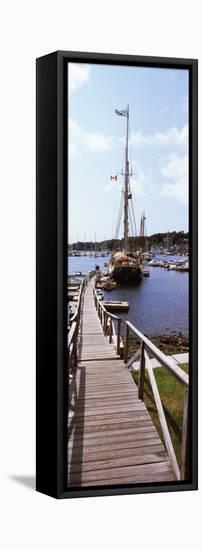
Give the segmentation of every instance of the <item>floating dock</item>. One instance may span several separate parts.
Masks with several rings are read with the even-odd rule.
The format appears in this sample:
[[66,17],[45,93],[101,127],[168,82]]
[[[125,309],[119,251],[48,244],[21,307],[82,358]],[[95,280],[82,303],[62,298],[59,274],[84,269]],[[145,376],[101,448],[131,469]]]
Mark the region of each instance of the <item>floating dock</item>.
[[106,309],[111,312],[115,312],[128,311],[129,309],[129,303],[125,301],[104,301],[103,304]]

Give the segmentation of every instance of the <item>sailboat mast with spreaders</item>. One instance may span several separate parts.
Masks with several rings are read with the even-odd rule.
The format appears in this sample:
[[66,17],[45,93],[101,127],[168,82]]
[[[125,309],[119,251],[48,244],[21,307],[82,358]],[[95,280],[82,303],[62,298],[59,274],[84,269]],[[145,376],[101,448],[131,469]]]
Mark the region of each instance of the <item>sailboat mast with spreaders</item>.
[[[126,116],[127,121],[126,132],[126,137],[125,158],[125,177],[124,198],[124,248],[126,254],[128,251],[128,192],[129,174],[129,170],[128,149],[128,140],[129,120],[129,105],[128,105],[124,115],[122,113],[122,116]],[[115,110],[116,114],[119,114],[119,111]]]
[[130,253],[129,248],[129,200],[132,200],[132,195],[130,187],[130,173],[128,153],[129,131],[129,104],[127,108],[121,111],[116,109],[115,113],[119,116],[126,118],[126,132],[125,155],[125,171],[121,173],[124,177],[124,251],[114,253],[109,264],[109,273],[117,282],[135,284],[140,281],[142,274],[140,260],[137,254]]

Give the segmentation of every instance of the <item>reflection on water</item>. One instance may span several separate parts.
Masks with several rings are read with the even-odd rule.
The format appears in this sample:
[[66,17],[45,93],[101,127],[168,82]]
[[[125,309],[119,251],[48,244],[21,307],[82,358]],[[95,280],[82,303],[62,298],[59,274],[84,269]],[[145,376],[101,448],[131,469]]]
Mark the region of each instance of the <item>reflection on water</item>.
[[[105,291],[105,299],[128,301],[130,306],[128,313],[121,313],[122,319],[127,319],[137,327],[142,332],[149,335],[154,335],[171,334],[175,332],[181,332],[186,335],[188,334],[188,296],[189,272],[182,273],[173,271],[168,271],[161,268],[149,267],[150,273],[150,278],[143,278],[138,287],[118,287],[114,290],[110,292]],[[108,269],[103,264],[110,258],[98,257],[100,258],[80,257],[70,257],[68,260],[68,274],[74,274],[76,270],[85,273],[95,268],[95,265],[99,265],[101,269]],[[171,261],[172,257],[168,257],[166,261]],[[177,260],[177,256],[172,259]]]

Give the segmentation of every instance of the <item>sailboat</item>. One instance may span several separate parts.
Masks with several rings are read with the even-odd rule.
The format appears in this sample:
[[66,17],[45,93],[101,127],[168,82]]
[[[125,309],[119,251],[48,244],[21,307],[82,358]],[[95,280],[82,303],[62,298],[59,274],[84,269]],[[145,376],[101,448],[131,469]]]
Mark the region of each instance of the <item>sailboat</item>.
[[128,241],[129,233],[129,202],[132,198],[132,195],[130,185],[130,174],[128,154],[128,144],[129,122],[129,104],[127,108],[121,111],[115,110],[115,113],[120,116],[126,117],[126,134],[125,157],[125,172],[121,174],[124,176],[124,190],[123,188],[124,196],[124,251],[114,252],[109,263],[108,270],[111,277],[120,284],[135,284],[139,283],[142,277],[141,258],[137,253],[133,253],[129,251],[129,245]]
[[83,256],[87,256],[86,247],[86,232],[84,235],[84,249]]
[[97,246],[96,235],[95,233],[95,239],[94,252],[94,256],[95,258],[100,256],[99,255],[99,254],[97,250]]

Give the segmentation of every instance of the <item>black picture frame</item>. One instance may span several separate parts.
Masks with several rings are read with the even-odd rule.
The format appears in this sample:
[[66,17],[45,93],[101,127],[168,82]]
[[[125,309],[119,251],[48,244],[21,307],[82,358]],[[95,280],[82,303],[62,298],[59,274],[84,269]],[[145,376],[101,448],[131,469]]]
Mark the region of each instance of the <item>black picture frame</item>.
[[[197,256],[197,216],[198,204],[197,197],[198,175],[198,61],[194,59],[185,59],[92,53],[56,51],[36,60],[36,99],[37,103],[36,120],[36,163],[37,247],[37,268],[36,273],[37,299],[36,334],[37,341],[36,358],[36,490],[56,498],[85,497],[91,496],[197,490],[198,425],[197,404],[198,379],[197,360],[197,305],[198,301]],[[170,483],[149,483],[144,485],[100,487],[90,489],[67,489],[66,484],[66,446],[67,396],[68,382],[66,368],[67,363],[65,298],[66,289],[67,197],[67,168],[68,164],[67,151],[67,84],[66,71],[68,62],[72,62],[170,68],[184,68],[189,70],[189,186],[190,258],[190,357],[192,366],[190,380],[192,390],[190,397],[190,480]]]

